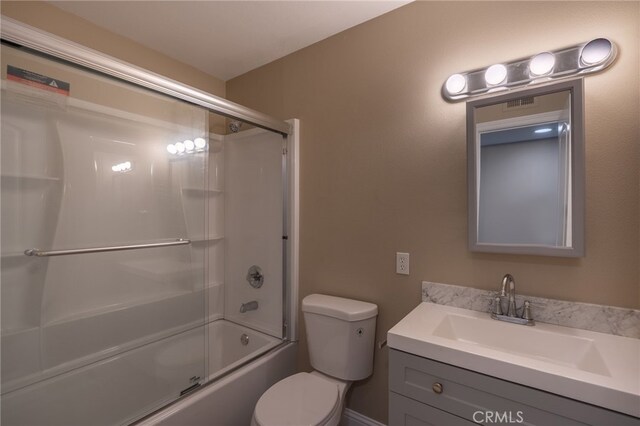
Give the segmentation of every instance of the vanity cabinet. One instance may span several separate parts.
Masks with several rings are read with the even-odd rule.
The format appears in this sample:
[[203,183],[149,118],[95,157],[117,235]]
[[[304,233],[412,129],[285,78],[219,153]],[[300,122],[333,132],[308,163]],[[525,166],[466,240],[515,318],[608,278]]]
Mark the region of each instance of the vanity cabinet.
[[512,424],[551,426],[595,425],[604,426],[640,426],[640,419],[560,396],[443,363],[409,354],[398,350],[390,349],[389,360],[389,426],[410,426],[426,425],[449,426],[483,424]]

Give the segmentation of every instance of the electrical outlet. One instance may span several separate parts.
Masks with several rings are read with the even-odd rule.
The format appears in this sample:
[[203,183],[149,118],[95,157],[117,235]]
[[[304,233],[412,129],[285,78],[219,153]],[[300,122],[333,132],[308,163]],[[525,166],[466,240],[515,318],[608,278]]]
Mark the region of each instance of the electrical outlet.
[[405,253],[397,252],[396,255],[396,273],[399,274],[405,275],[409,275],[409,265],[410,257],[409,253]]

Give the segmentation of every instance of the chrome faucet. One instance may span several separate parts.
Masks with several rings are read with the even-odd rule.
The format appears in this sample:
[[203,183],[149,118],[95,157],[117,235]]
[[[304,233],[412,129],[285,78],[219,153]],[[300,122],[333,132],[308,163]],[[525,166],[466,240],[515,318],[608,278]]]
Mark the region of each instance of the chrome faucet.
[[240,311],[240,313],[244,313],[248,311],[257,310],[258,308],[258,302],[256,301],[252,301],[245,303],[241,304]]
[[[511,274],[506,274],[502,280],[500,294],[494,298],[494,312],[490,315],[493,319],[531,326],[536,325],[531,314],[530,302],[525,300],[522,309],[522,315],[518,316],[517,311],[515,293],[515,280]],[[502,308],[502,298],[508,297],[507,313],[504,315]]]
[[506,274],[503,278],[501,287],[500,296],[503,297],[508,297],[508,301],[507,316],[512,317],[516,317],[515,289],[515,281],[512,275]]

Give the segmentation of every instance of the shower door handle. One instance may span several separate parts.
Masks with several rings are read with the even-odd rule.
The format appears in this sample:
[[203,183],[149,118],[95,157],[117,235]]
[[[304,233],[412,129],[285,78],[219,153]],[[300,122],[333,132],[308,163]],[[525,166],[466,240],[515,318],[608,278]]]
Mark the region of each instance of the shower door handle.
[[48,257],[68,255],[81,254],[96,253],[117,251],[132,250],[151,248],[157,248],[192,244],[190,239],[180,239],[164,242],[118,246],[99,247],[74,249],[45,251],[33,248],[25,250],[24,253],[27,256],[44,257]]

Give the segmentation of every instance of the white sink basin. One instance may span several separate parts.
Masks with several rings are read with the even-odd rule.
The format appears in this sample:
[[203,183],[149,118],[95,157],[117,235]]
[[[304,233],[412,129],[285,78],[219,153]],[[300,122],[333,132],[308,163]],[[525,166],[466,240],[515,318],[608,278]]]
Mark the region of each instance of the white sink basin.
[[563,366],[606,376],[611,376],[595,344],[593,339],[559,333],[541,329],[517,327],[488,318],[477,318],[472,316],[447,312],[434,330],[433,335],[457,341],[480,346],[526,357],[541,360]]
[[430,303],[422,303],[388,332],[388,345],[392,348],[557,394],[640,417],[640,340],[540,323],[533,327],[492,320],[489,314]]

